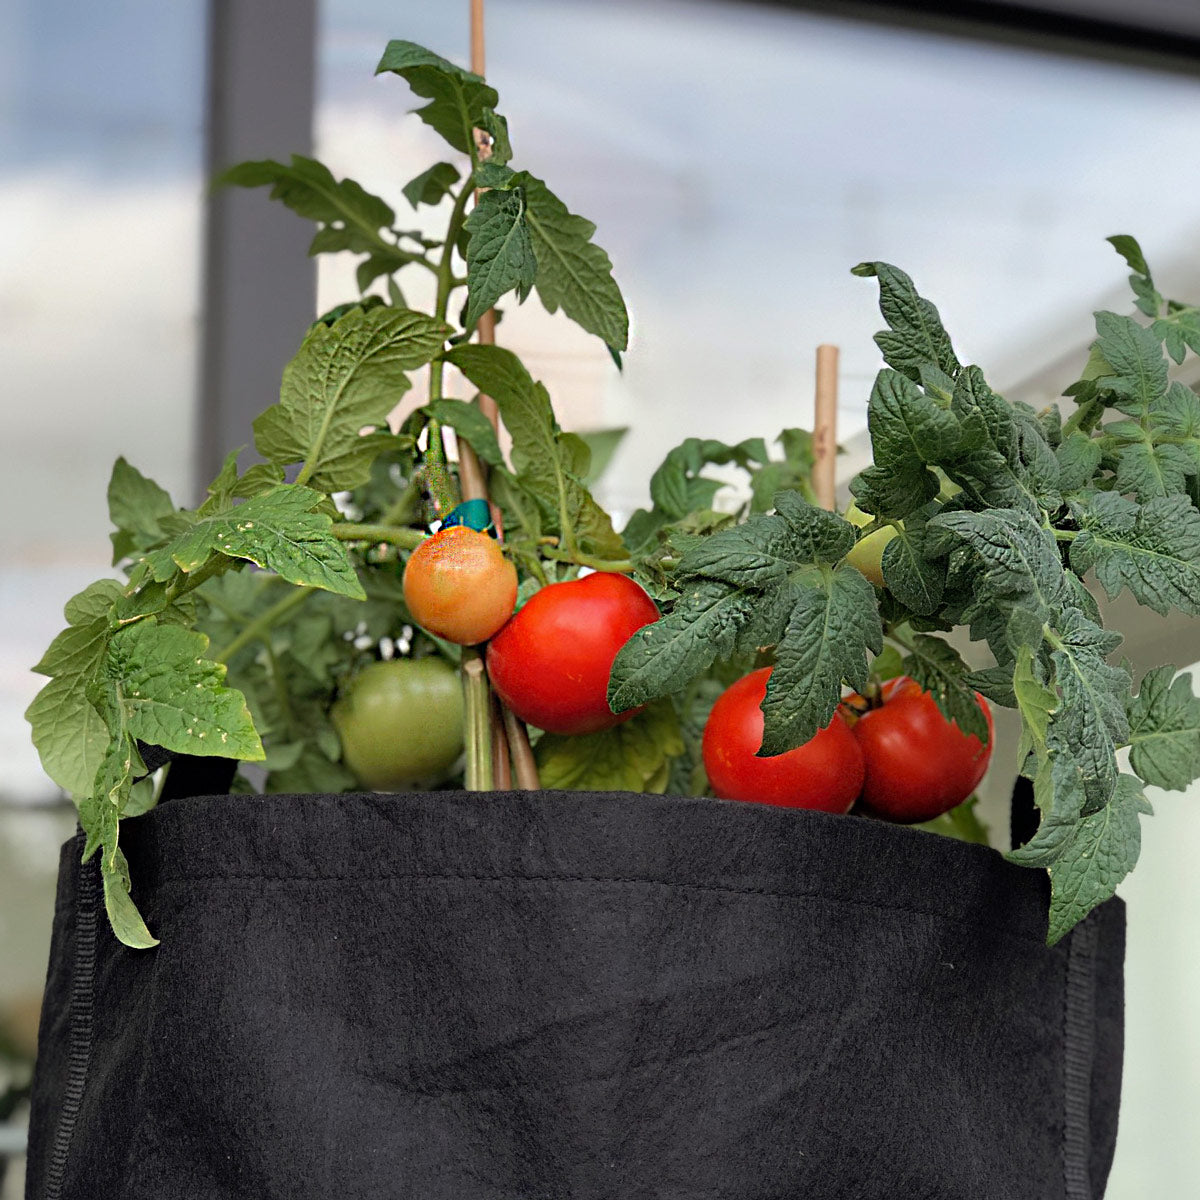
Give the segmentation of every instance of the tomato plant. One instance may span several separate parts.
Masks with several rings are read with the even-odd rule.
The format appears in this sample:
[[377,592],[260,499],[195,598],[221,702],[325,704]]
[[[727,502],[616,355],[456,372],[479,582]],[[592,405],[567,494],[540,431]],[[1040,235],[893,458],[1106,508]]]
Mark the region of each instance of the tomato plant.
[[[978,693],[975,699],[986,717],[988,736],[986,744],[973,734],[966,734],[942,714],[932,696],[909,677],[899,676],[881,685],[881,703],[858,714],[851,725],[852,736],[862,751],[865,768],[861,802],[875,815],[906,824],[931,820],[952,809],[969,797],[983,778],[991,758],[994,728],[990,708]],[[865,702],[855,695],[846,706],[852,709]]]
[[465,526],[455,525],[436,532],[413,551],[405,567],[403,585],[405,602],[414,620],[430,633],[460,645],[474,645],[488,640],[511,616],[516,602],[518,586],[516,570],[493,537]]
[[414,789],[442,782],[464,749],[464,709],[462,689],[456,670],[441,657],[428,656],[417,659],[403,658],[373,662],[354,676],[330,710],[331,720],[341,742],[344,762],[366,788],[381,790]]
[[612,664],[619,650],[635,632],[659,618],[659,610],[642,587],[624,574],[596,572],[574,580],[551,584],[538,590],[487,645],[487,669],[496,692],[517,716],[544,731],[560,734],[582,734],[609,728],[633,716],[634,708],[614,714],[607,701],[607,687]]
[[[634,747],[638,777],[686,791],[698,773],[712,696],[768,647],[775,659],[760,746],[776,759],[824,740],[845,691],[898,672],[931,689],[932,703],[895,684],[848,737],[864,753],[868,804],[913,821],[968,793],[986,765],[988,720],[977,694],[1020,711],[1027,773],[1046,822],[1012,860],[1050,871],[1052,942],[1111,894],[1138,859],[1146,785],[1180,790],[1200,775],[1200,699],[1171,665],[1134,678],[1113,659],[1121,635],[1105,628],[1092,585],[1158,611],[1200,615],[1200,416],[1195,395],[1170,370],[1200,348],[1195,306],[1162,295],[1132,237],[1109,239],[1131,269],[1138,317],[1102,311],[1068,412],[1011,403],[990,389],[982,368],[961,362],[935,308],[894,265],[865,261],[853,272],[877,280],[886,329],[875,339],[884,359],[867,404],[873,461],[850,483],[857,507],[844,518],[813,503],[811,436],[784,429],[780,461],[758,435],[733,444],[687,435],[649,479],[650,504],[619,530],[589,490],[594,474],[588,440],[559,426],[547,390],[509,349],[471,340],[499,301],[534,296],[600,339],[618,362],[628,347],[628,312],[592,222],[570,211],[541,179],[518,167],[494,88],[423,47],[398,39],[378,65],[430,99],[416,114],[455,154],[404,185],[406,202],[446,214],[440,237],[402,228],[390,203],[307,156],[239,164],[218,182],[264,188],[317,226],[313,252],[356,255],[358,295],[315,321],[284,373],[279,400],[253,422],[258,463],[242,471],[231,453],[197,508],[178,507],[160,485],[119,459],[108,489],[115,557],[128,579],[100,578],[66,604],[67,626],[35,668],[50,678],[27,712],[47,774],[78,802],[89,854],[98,853],[112,928],[130,946],[155,944],[134,906],[118,828],[148,805],[139,744],[266,763],[268,791],[335,791],[352,785],[329,714],[335,683],[364,653],[428,634],[463,645],[467,787],[490,787],[507,738],[517,772],[534,760],[520,722],[496,721],[481,653],[514,714],[548,731],[595,736],[657,699],[664,701],[602,746],[542,747],[561,777],[577,777],[579,760],[612,761],[613,743]],[[433,522],[484,491],[503,523],[505,547],[466,527],[426,535]],[[711,465],[745,472],[748,496],[736,512],[716,502],[728,479],[704,473]],[[396,430],[388,422],[417,376],[429,390]],[[493,407],[455,399],[442,384],[450,367]],[[411,275],[437,282],[428,312],[408,307]],[[969,665],[945,633],[958,627],[980,644]],[[508,621],[520,580],[543,587]],[[584,566],[598,573],[572,582],[547,582]],[[878,526],[859,541],[855,521]]]
[[864,775],[863,753],[846,723],[837,712],[829,724],[803,745],[776,756],[758,757],[763,737],[764,720],[761,708],[772,668],[764,667],[750,673],[728,687],[714,704],[705,726],[702,745],[704,767],[714,794],[722,798],[846,814],[860,793]]

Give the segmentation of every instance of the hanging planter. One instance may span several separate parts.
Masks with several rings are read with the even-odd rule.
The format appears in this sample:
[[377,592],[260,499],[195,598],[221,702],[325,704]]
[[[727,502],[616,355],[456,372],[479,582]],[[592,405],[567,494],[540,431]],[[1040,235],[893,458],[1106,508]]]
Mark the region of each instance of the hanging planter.
[[[224,182],[263,187],[318,224],[313,251],[359,253],[362,296],[317,320],[284,374],[281,400],[254,422],[261,464],[240,473],[235,452],[193,511],[120,459],[108,491],[127,584],[102,579],[67,604],[68,625],[37,668],[52,678],[28,714],[47,772],[78,800],[82,831],[64,850],[31,1132],[30,1196],[304,1197],[925,1196],[1100,1198],[1113,1152],[1120,1078],[1123,911],[1112,892],[1136,860],[1144,783],[1179,789],[1200,773],[1200,703],[1169,665],[1132,684],[1082,577],[1157,609],[1198,610],[1200,401],[1167,372],[1199,340],[1188,309],[1160,297],[1134,240],[1116,237],[1151,325],[1104,313],[1069,416],[1008,404],[957,357],[935,309],[894,266],[867,262],[888,327],[869,411],[875,463],[854,480],[850,520],[833,512],[834,396],[830,349],[820,354],[817,429],[731,445],[688,437],[650,480],[651,504],[619,531],[589,491],[589,444],[558,426],[545,388],[494,337],[493,304],[534,291],[622,356],[629,319],[594,229],[529,173],[517,170],[496,94],[482,79],[409,42],[391,42],[380,65],[429,101],[419,114],[470,166],[437,163],[402,189],[410,204],[448,207],[445,236],[399,231],[392,206],[309,159],[242,164]],[[992,754],[989,700],[1021,712],[1020,772],[1031,779],[1042,825],[1008,860],[985,845],[971,795]],[[743,471],[748,499],[736,513],[714,509],[713,463]],[[408,309],[398,278],[425,272],[437,282],[432,313]],[[425,367],[427,400],[392,430],[387,416]],[[973,672],[943,635],[962,626],[992,662]],[[480,393],[471,403],[444,394],[448,368]]]

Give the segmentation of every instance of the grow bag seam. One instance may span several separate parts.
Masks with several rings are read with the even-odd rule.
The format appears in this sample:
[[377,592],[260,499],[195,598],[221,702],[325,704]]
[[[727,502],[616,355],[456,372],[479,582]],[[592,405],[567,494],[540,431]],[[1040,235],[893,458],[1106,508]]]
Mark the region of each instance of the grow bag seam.
[[[98,862],[90,865],[80,862],[79,867],[79,888],[76,898],[74,969],[71,990],[67,1074],[58,1124],[54,1136],[49,1164],[47,1168],[45,1200],[60,1200],[74,1133],[81,1107],[90,1066],[93,1031],[93,1008],[98,924]],[[75,841],[82,843],[82,837],[77,835]]]
[[361,886],[383,882],[432,881],[491,884],[509,883],[526,884],[602,884],[657,887],[717,894],[756,896],[782,900],[807,900],[838,905],[849,905],[884,912],[897,912],[949,921],[959,925],[981,928],[1025,944],[1044,946],[1044,939],[1027,936],[985,921],[973,920],[941,911],[894,903],[883,903],[821,892],[800,892],[633,877],[573,875],[489,875],[447,872],[405,872],[347,875],[273,875],[261,873],[241,874],[177,875],[158,881],[158,888],[203,883],[254,884],[259,883],[301,884],[340,883]]
[[1085,921],[1074,931],[1068,953],[1063,999],[1063,1151],[1065,1200],[1092,1200],[1090,1169],[1091,1134],[1090,1112],[1095,1026],[1095,956],[1098,940],[1098,925],[1093,921]]

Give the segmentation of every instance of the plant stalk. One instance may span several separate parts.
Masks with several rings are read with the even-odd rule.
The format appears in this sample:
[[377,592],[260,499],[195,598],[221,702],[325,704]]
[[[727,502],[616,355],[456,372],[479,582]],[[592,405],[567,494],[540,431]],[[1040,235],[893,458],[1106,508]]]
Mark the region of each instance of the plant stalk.
[[494,786],[490,713],[491,698],[483,659],[477,647],[463,649],[462,667],[466,717],[466,757],[465,788],[471,791],[491,791]]

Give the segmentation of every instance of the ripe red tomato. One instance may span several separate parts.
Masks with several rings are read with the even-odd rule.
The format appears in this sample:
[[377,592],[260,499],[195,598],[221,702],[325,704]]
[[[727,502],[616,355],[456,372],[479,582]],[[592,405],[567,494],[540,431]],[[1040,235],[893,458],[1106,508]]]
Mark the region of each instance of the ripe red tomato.
[[404,600],[414,621],[429,632],[457,644],[472,645],[486,641],[511,616],[517,597],[518,584],[516,570],[494,538],[466,526],[449,526],[426,539],[409,557],[403,576]]
[[622,574],[597,572],[572,581],[552,584],[537,591],[488,643],[487,669],[496,692],[517,717],[547,732],[574,735],[610,728],[631,716],[636,709],[614,715],[607,702],[607,688],[612,665],[619,650],[637,630],[659,618],[658,608],[639,584]]
[[839,714],[807,743],[778,756],[756,757],[762,743],[764,721],[761,709],[771,668],[757,669],[733,684],[719,697],[708,718],[702,740],[702,757],[712,790],[721,798],[842,813],[848,812],[860,792],[864,776],[863,756],[850,730]]
[[988,767],[993,747],[993,719],[984,697],[975,694],[987,720],[988,741],[985,746],[975,735],[967,735],[943,716],[932,697],[910,678],[902,676],[883,684],[881,706],[864,712],[852,725],[852,733],[862,751],[866,769],[862,798],[864,806],[877,815],[903,824],[930,820],[958,805],[974,791]]

